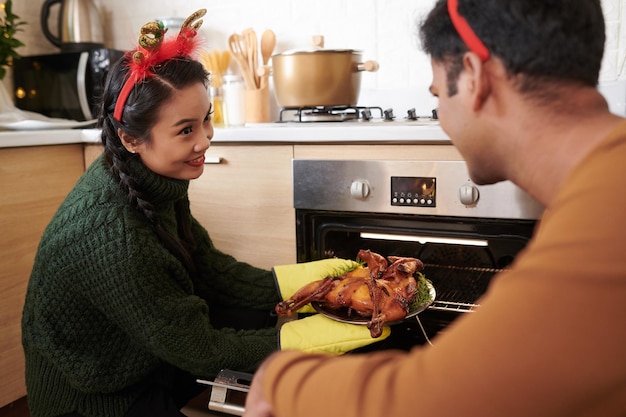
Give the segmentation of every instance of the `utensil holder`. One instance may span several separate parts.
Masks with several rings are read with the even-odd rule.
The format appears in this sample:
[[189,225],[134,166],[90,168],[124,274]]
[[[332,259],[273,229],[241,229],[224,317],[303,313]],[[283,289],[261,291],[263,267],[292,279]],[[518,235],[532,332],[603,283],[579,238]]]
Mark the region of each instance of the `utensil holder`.
[[269,87],[263,87],[265,88],[251,89],[245,89],[245,117],[246,123],[266,123],[270,122],[270,100]]

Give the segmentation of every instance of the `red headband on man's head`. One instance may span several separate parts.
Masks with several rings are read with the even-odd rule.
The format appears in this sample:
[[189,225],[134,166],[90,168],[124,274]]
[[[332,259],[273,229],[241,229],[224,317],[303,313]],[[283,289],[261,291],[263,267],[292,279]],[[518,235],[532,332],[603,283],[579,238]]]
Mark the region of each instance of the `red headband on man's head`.
[[130,93],[135,85],[154,75],[153,68],[166,61],[179,56],[191,56],[198,46],[199,42],[196,37],[198,30],[202,24],[202,20],[195,22],[206,14],[206,9],[200,9],[187,18],[182,25],[177,38],[170,40],[164,40],[167,29],[163,27],[162,23],[150,22],[142,26],[139,41],[139,46],[132,52],[132,58],[128,65],[129,67],[128,76],[121,90],[116,103],[113,116],[117,121],[121,122],[123,110]]
[[448,0],[447,3],[449,16],[457,32],[471,52],[476,53],[483,62],[487,61],[490,56],[490,52],[484,44],[472,29],[466,19],[459,14],[458,9],[458,0]]

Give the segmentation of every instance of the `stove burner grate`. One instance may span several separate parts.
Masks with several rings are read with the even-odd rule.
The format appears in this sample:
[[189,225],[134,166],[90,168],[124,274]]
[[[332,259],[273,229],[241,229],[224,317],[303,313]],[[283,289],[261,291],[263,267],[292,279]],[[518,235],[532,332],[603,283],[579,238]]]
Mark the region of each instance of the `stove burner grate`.
[[288,107],[280,109],[279,118],[279,122],[294,122],[298,123],[319,122],[340,122],[354,120],[369,120],[373,117],[371,112],[375,111],[379,113],[379,117],[383,117],[384,114],[382,108],[378,107],[348,106],[306,106],[304,107]]

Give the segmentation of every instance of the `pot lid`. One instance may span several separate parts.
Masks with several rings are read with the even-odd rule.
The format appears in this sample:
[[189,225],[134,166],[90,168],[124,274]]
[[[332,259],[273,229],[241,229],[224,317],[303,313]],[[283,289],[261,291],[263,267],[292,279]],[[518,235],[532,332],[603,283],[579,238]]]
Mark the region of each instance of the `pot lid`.
[[285,51],[281,53],[277,53],[272,56],[294,55],[303,54],[322,54],[326,53],[337,54],[355,54],[362,55],[362,50],[346,49],[336,49],[314,48],[306,48],[304,49],[294,49]]

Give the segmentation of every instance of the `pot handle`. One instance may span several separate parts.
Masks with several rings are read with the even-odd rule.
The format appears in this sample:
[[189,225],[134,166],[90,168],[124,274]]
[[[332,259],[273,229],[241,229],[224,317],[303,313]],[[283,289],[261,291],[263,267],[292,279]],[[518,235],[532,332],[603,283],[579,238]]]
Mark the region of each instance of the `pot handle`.
[[324,36],[322,35],[314,35],[312,38],[312,45],[315,49],[316,48],[320,49],[324,47]]
[[379,69],[379,65],[377,61],[370,60],[366,61],[367,62],[357,64],[357,71],[363,71],[374,72],[378,70]]

